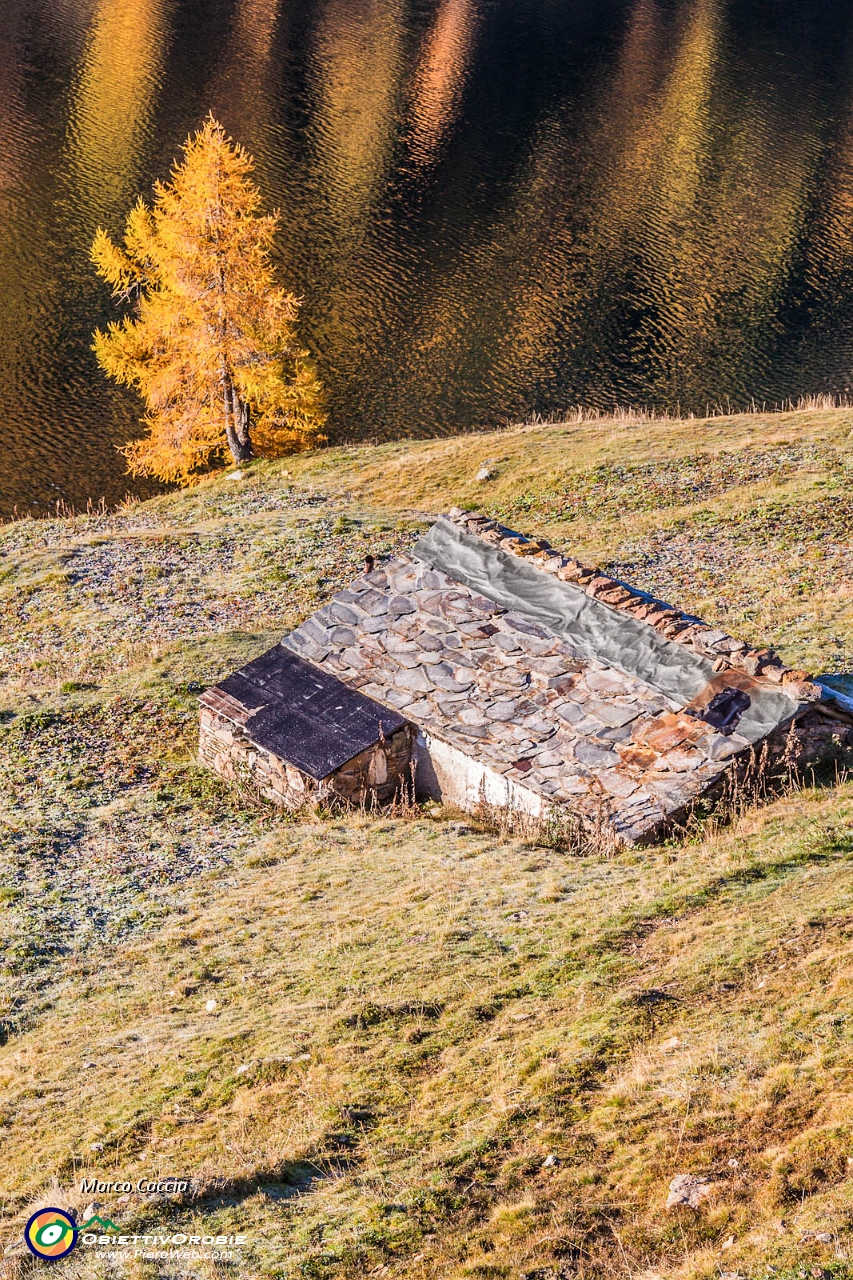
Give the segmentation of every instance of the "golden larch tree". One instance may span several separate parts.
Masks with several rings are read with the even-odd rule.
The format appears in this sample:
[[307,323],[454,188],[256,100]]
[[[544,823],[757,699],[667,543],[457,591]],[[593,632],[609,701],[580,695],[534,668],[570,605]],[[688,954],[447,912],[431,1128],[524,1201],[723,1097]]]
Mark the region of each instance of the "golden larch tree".
[[260,454],[274,456],[310,447],[322,438],[321,384],[295,333],[300,300],[276,285],[270,254],[280,214],[262,215],[260,191],[250,177],[254,164],[247,152],[229,138],[212,114],[187,142],[168,182],[155,184],[152,207],[139,200],[128,217],[121,246],[99,228],[91,251],[98,274],[111,285],[114,297],[131,308],[124,318],[95,333],[93,347],[100,365],[112,378],[139,391],[146,401],[145,435],[122,448],[131,473],[186,483],[227,447],[237,464]]

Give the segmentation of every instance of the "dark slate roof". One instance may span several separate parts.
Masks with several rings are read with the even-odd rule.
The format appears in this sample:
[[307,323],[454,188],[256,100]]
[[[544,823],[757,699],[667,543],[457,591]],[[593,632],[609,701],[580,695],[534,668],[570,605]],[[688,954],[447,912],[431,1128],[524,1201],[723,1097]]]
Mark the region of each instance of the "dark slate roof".
[[357,692],[335,677],[277,645],[221,682],[217,687],[251,713],[245,725],[250,740],[318,781],[325,778],[360,753],[407,724],[400,714]]

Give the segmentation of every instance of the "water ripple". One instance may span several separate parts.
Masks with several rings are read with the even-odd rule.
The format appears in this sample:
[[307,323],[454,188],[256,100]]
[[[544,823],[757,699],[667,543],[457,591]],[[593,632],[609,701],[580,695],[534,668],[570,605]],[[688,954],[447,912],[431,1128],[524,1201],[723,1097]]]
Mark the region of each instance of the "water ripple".
[[586,401],[602,408],[617,401],[689,407],[848,389],[853,352],[853,15],[843,4],[767,6],[756,0],[604,0],[596,5],[517,0],[103,0],[0,0],[5,38],[0,52],[0,283],[0,371],[6,390],[0,512],[123,496],[129,486],[116,447],[132,434],[139,409],[132,396],[107,385],[90,352],[91,331],[112,313],[88,261],[88,245],[99,222],[118,232],[130,202],[167,170],[181,142],[211,106],[257,157],[260,185],[283,216],[278,253],[283,279],[304,296],[304,332],[328,387],[331,432],[338,440],[443,433]]

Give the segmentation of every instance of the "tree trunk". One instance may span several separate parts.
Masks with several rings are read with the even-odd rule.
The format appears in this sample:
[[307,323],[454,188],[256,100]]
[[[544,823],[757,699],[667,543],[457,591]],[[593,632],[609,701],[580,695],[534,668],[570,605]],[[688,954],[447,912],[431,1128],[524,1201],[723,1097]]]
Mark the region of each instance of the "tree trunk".
[[234,462],[238,465],[253,458],[249,429],[248,405],[243,408],[227,370],[223,369],[222,375],[225,431],[227,443]]
[[241,400],[236,390],[232,388],[234,411],[235,433],[242,449],[246,451],[245,455],[248,459],[254,457],[254,453],[251,438],[251,409],[249,404]]

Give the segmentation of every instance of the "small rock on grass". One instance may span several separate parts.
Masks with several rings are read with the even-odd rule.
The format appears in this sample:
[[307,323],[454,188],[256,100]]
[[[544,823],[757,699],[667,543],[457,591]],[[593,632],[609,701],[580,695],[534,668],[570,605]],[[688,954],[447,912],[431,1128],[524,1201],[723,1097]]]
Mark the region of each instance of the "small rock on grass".
[[674,1177],[670,1183],[666,1206],[667,1211],[683,1205],[697,1210],[705,1198],[711,1194],[713,1185],[708,1178],[699,1175],[685,1174],[679,1174]]

